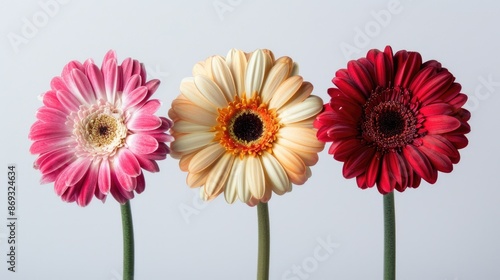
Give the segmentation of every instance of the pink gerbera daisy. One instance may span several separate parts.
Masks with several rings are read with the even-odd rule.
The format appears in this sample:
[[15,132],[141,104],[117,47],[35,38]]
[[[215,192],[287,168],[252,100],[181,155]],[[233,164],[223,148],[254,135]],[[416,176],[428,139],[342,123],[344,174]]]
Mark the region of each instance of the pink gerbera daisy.
[[338,87],[327,90],[332,100],[324,106],[325,111],[316,118],[315,125],[318,129],[318,139],[325,142],[332,142],[329,152],[337,160],[344,162],[343,175],[347,178],[357,178],[357,183],[360,188],[370,188],[376,184],[380,193],[386,194],[394,190],[403,191],[408,187],[418,187],[422,179],[430,183],[436,183],[438,172],[451,172],[454,165],[461,159],[458,150],[467,146],[468,141],[465,135],[470,132],[469,119],[471,113],[462,107],[468,98],[462,93],[460,84],[456,83],[453,75],[437,61],[431,60],[423,63],[420,53],[402,50],[393,55],[392,49],[388,45],[383,52],[375,49],[369,51],[366,58],[350,61],[345,69],[338,70],[332,81]]
[[94,195],[103,202],[109,192],[115,199],[122,204],[134,197],[134,192],[141,193],[145,188],[145,181],[142,169],[152,172],[160,171],[156,161],[165,159],[170,150],[166,143],[174,140],[167,132],[173,124],[166,118],[153,115],[160,108],[160,100],[149,99],[159,85],[160,81],[155,79],[146,82],[146,73],[143,66],[139,61],[128,58],[119,65],[114,51],[110,51],[105,55],[101,69],[89,58],[82,64],[75,60],[65,66],[61,75],[51,79],[51,89],[42,96],[44,105],[36,113],[37,120],[30,129],[29,137],[33,142],[29,152],[39,155],[34,165],[42,174],[41,183],[55,182],[55,191],[64,201],[75,202],[82,207],[88,205]]

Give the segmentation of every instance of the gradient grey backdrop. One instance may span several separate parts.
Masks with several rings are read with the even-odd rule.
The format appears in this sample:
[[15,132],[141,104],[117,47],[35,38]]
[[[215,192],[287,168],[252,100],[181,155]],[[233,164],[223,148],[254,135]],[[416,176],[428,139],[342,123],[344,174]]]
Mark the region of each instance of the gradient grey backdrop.
[[[336,70],[345,67],[348,60],[364,56],[367,50],[392,45],[394,50],[405,49],[420,51],[424,60],[437,59],[454,74],[471,100],[466,106],[472,111],[470,145],[461,151],[462,159],[451,174],[440,174],[436,185],[422,183],[419,189],[396,193],[397,237],[397,279],[412,280],[479,280],[500,279],[500,207],[498,129],[500,98],[499,20],[500,4],[495,1],[439,1],[384,0],[376,1],[286,1],[215,0],[191,1],[3,0],[0,15],[0,65],[1,97],[0,194],[0,279],[78,279],[112,280],[121,278],[122,242],[119,204],[110,196],[105,204],[95,199],[85,208],[63,202],[55,195],[52,184],[39,185],[40,173],[31,167],[35,157],[29,154],[28,128],[35,120],[35,112],[42,104],[37,96],[47,90],[52,77],[59,74],[66,63],[74,59],[82,61],[90,57],[100,64],[108,49],[116,49],[120,61],[127,57],[137,58],[145,64],[150,78],[158,78],[163,82],[154,96],[164,102],[159,113],[166,115],[172,101],[178,94],[181,79],[191,75],[192,65],[214,54],[225,55],[231,47],[251,51],[257,48],[269,48],[278,56],[288,55],[300,64],[300,74],[315,86],[314,93],[327,100],[326,91]],[[281,197],[274,195],[269,204],[271,224],[271,279],[382,279],[383,236],[382,197],[376,189],[359,190],[354,180],[345,180],[341,174],[342,165],[325,152],[321,153],[319,163],[312,168],[313,176],[306,184]],[[257,242],[256,210],[239,202],[229,206],[222,197],[203,205],[185,183],[186,174],[178,170],[178,160],[168,158],[160,163],[161,173],[146,173],[147,190],[132,201],[136,239],[136,279],[255,279]],[[6,256],[7,252],[6,202],[7,166],[10,162],[18,165],[18,273],[7,272]],[[328,239],[335,244],[318,259],[314,252]],[[292,272],[294,266],[302,270],[302,274]]]

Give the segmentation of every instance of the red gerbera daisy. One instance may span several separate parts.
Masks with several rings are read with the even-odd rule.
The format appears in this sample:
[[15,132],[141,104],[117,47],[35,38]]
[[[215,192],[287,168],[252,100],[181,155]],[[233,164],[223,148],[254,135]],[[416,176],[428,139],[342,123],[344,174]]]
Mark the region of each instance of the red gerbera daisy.
[[431,60],[423,63],[420,53],[402,50],[393,55],[391,47],[387,46],[383,52],[375,49],[368,51],[366,58],[350,61],[345,69],[337,71],[332,81],[338,87],[327,90],[332,100],[324,106],[324,112],[317,117],[315,125],[318,129],[317,135],[319,140],[332,143],[329,152],[336,160],[344,162],[343,174],[347,179],[356,177],[358,186],[363,189],[373,187],[376,183],[380,193],[385,194],[394,190],[403,191],[408,187],[418,188],[422,179],[432,184],[437,181],[437,172],[451,172],[454,165],[461,159],[458,150],[467,146],[468,141],[464,134],[471,132],[468,122],[471,113],[462,107],[467,100],[467,96],[461,92],[461,85],[456,83],[453,75],[437,61]]

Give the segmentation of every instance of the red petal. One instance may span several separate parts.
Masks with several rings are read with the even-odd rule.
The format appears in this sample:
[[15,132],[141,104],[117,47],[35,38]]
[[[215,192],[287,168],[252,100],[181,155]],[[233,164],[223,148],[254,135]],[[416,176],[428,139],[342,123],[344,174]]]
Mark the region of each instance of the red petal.
[[426,117],[430,116],[439,115],[448,115],[452,114],[453,110],[453,107],[448,104],[444,103],[436,103],[426,106],[425,106],[418,111]]
[[425,118],[424,124],[425,130],[426,128],[430,135],[431,134],[441,134],[445,133],[450,132],[460,127],[461,123],[460,122],[457,118],[445,115],[436,115],[434,116],[429,116]]
[[352,80],[344,78],[336,77],[333,80],[333,82],[338,88],[341,91],[347,96],[355,101],[359,104],[364,104],[366,101],[366,97],[360,89],[354,84]]
[[343,174],[345,178],[349,179],[360,175],[366,172],[367,167],[376,151],[369,147],[362,147],[364,148],[357,149],[354,154],[351,155],[348,160],[344,163],[343,170]]
[[349,74],[351,78],[364,95],[364,96],[368,96],[372,91],[374,88],[373,82],[369,72],[360,62],[356,61],[349,61],[347,67]]
[[437,171],[433,167],[428,158],[413,145],[407,145],[403,150],[403,154],[406,159],[411,166],[418,175],[428,182],[432,184],[436,182],[437,178]]
[[421,146],[417,148],[425,154],[430,161],[434,167],[436,169],[442,172],[448,173],[452,171],[453,170],[453,166],[451,160],[446,156],[440,153],[438,153],[431,149],[426,147],[427,146]]
[[420,54],[416,52],[409,52],[407,58],[401,66],[397,71],[395,76],[394,85],[397,86],[401,86],[404,88],[408,88],[412,80],[417,72],[419,71],[422,64],[422,59]]
[[377,181],[379,177],[379,172],[381,164],[381,155],[377,152],[372,158],[370,163],[366,172],[366,183],[368,187],[373,187]]

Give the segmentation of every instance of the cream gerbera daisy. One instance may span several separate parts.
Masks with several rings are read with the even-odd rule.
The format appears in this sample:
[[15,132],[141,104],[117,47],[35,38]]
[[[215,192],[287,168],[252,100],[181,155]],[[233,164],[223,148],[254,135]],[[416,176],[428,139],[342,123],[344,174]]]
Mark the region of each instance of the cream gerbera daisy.
[[319,153],[324,147],[324,143],[317,140],[313,122],[316,116],[323,110],[323,100],[311,94],[313,86],[297,74],[297,67],[290,57],[275,58],[270,50],[259,50],[249,53],[233,49],[226,57],[214,56],[196,64],[193,69],[193,77],[185,78],[180,85],[181,93],[173,102],[168,116],[175,122],[171,132],[175,139],[171,146],[171,157],[180,158],[180,169],[188,172],[187,183],[190,187],[200,187],[202,197],[206,200],[211,200],[223,192],[227,202],[233,203],[237,198],[250,205],[266,202],[271,198],[272,192],[281,195],[292,190],[292,184],[301,185],[312,175],[309,167],[317,162]]

